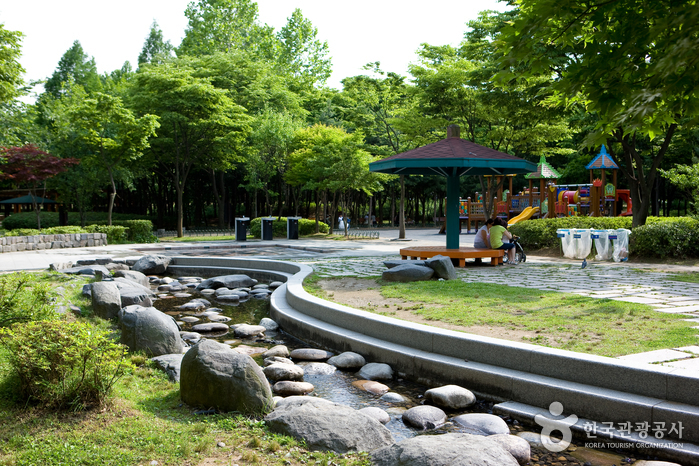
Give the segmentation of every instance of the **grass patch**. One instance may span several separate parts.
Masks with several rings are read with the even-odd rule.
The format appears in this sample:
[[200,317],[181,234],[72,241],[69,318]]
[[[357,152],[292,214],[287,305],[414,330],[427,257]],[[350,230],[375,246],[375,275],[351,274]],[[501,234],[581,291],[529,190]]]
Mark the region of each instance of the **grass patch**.
[[679,273],[669,274],[667,278],[670,280],[683,282],[694,283],[699,283],[699,272],[686,272],[684,273]]

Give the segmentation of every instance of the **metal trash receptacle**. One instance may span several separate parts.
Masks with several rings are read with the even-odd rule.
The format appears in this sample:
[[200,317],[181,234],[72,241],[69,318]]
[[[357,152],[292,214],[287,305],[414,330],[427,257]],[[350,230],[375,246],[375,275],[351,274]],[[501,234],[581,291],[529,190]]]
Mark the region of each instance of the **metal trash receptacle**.
[[268,218],[261,218],[261,239],[264,240],[269,240],[269,241],[273,240],[273,223],[274,217],[270,217]]
[[299,221],[302,217],[287,217],[287,239],[299,239]]
[[247,230],[249,223],[250,218],[246,217],[240,218],[235,218],[235,235],[236,241],[246,241],[247,234]]

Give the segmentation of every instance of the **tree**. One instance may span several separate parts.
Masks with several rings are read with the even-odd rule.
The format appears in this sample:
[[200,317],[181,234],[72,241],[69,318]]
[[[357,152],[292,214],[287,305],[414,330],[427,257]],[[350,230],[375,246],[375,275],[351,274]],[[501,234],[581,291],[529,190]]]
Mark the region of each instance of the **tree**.
[[146,63],[160,64],[167,59],[171,58],[174,48],[169,41],[164,41],[162,31],[158,26],[157,22],[153,21],[149,34],[144,43],[141,53],[139,54],[138,61],[139,66]]
[[679,165],[669,170],[659,170],[662,176],[668,179],[668,180],[679,188],[683,190],[693,198],[693,207],[692,209],[695,215],[699,215],[699,159],[695,158],[692,165]]
[[[633,226],[645,224],[658,169],[679,125],[694,126],[699,115],[699,58],[696,53],[699,42],[699,10],[695,1],[660,0],[653,2],[630,0],[579,2],[572,0],[521,0],[519,16],[511,25],[503,29],[501,45],[504,56],[500,63],[502,70],[497,79],[508,84],[517,80],[553,76],[551,90],[555,93],[551,101],[561,106],[580,105],[598,117],[597,125],[584,142],[590,148],[606,142],[611,154],[620,162],[620,169],[628,181],[634,206]],[[662,142],[650,144],[658,136]]]
[[149,138],[154,135],[159,125],[155,115],[146,114],[137,119],[132,112],[124,106],[120,98],[100,93],[96,93],[93,97],[84,99],[80,105],[70,110],[74,126],[79,129],[78,137],[90,151],[89,155],[83,159],[83,163],[96,164],[107,172],[111,189],[108,206],[108,225],[112,225],[112,215],[114,203],[117,194],[116,179],[120,170],[126,169],[126,165],[141,157],[144,151],[149,145]]
[[279,51],[277,60],[281,69],[295,77],[305,87],[324,84],[331,75],[331,60],[328,55],[329,49],[327,42],[317,39],[317,28],[313,26],[310,20],[304,18],[301,10],[297,8],[288,19],[286,24],[277,35],[279,42]]
[[48,179],[66,170],[69,165],[78,164],[79,160],[70,158],[62,159],[41,150],[34,145],[28,144],[21,147],[3,147],[0,151],[2,173],[0,175],[1,179],[9,179],[19,184],[24,183],[29,185],[32,198],[32,204],[37,217],[37,228],[41,230],[40,215],[41,205],[38,201],[38,188]]
[[46,82],[44,86],[47,93],[55,97],[59,97],[64,93],[65,84],[71,81],[84,87],[87,92],[97,91],[101,89],[101,83],[98,75],[94,58],[88,58],[79,41],[76,40],[71,47],[65,53],[60,60],[57,68],[52,75]]
[[250,132],[249,122],[250,118],[243,107],[235,104],[228,96],[225,90],[215,88],[208,79],[195,77],[193,70],[176,61],[159,66],[152,66],[140,70],[136,77],[133,98],[134,106],[143,114],[151,113],[158,116],[161,125],[156,138],[151,141],[150,156],[173,182],[177,196],[177,226],[178,236],[183,236],[183,194],[190,171],[195,166],[203,170],[212,169],[219,170],[229,168],[233,162],[240,161],[243,143]]
[[18,61],[21,54],[21,43],[22,33],[18,31],[11,31],[5,28],[4,23],[0,23],[0,104],[8,103],[21,94],[20,88],[23,84],[22,74],[24,70]]

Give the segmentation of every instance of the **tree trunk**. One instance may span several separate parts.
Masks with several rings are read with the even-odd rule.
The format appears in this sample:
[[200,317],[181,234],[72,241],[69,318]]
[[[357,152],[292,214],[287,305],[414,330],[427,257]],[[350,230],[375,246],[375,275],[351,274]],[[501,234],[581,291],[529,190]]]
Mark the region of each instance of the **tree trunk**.
[[[216,179],[217,172],[212,169],[210,173],[212,182],[213,193],[217,203],[217,223],[220,229],[225,227],[225,194],[224,175],[223,171],[218,172],[219,178],[219,184]],[[220,187],[220,193],[219,190],[219,185]]]
[[109,196],[108,213],[108,225],[112,227],[112,217],[113,207],[116,195],[116,188],[112,170],[109,166],[108,170],[112,191]]
[[405,201],[405,192],[404,175],[400,175],[400,179],[401,195],[400,199],[399,220],[399,239],[405,239],[406,235],[405,230],[405,217],[404,213]]
[[[479,175],[479,179],[481,186],[483,194],[483,201],[484,215],[486,220],[494,217],[497,212],[496,209],[496,203],[495,199],[497,195],[497,193],[503,185],[506,177],[502,176],[499,182],[494,186],[491,185],[489,190],[486,186],[485,179],[483,175]],[[486,191],[488,195],[486,197]]]
[[315,193],[315,200],[316,198],[315,207],[315,230],[316,234],[319,233],[319,227],[320,205],[320,198],[318,190],[316,188]]
[[184,218],[183,201],[183,188],[177,182],[176,186],[177,200],[177,237],[183,237],[183,222]]

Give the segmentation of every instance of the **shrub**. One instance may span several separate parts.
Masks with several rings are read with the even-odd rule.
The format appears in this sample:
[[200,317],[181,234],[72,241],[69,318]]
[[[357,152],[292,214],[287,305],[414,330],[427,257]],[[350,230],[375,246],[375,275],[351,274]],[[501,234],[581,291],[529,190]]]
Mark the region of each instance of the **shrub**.
[[658,257],[691,258],[699,257],[699,221],[692,218],[675,218],[670,221],[654,222],[635,228],[630,236],[630,251],[633,255],[651,257]]
[[[33,229],[37,227],[35,212],[22,212],[12,214],[3,220],[3,227],[8,230],[23,228],[28,228]],[[40,213],[41,219],[41,225],[45,228],[59,226],[59,216],[57,212],[47,212],[43,211]],[[113,224],[120,224],[119,222],[134,220],[150,220],[149,216],[130,214],[112,213]],[[86,212],[86,224],[107,224],[107,212]],[[77,212],[68,212],[68,224],[72,225],[81,226],[80,214]]]
[[0,327],[7,327],[16,323],[50,319],[55,317],[55,311],[51,303],[50,288],[49,284],[37,282],[31,274],[20,272],[0,276]]
[[127,240],[138,243],[147,243],[158,242],[157,236],[153,232],[153,223],[149,220],[127,220],[123,221],[113,222],[128,228],[127,235]]
[[[273,237],[286,237],[287,233],[287,217],[282,217],[278,221],[278,217],[274,217],[273,224]],[[299,219],[299,236],[307,236],[315,233],[315,220],[305,219]],[[256,238],[261,238],[261,218],[256,218],[251,220],[250,225],[250,234]],[[329,229],[328,224],[319,221],[319,229],[320,233],[328,233]]]
[[7,350],[10,365],[19,379],[20,396],[25,400],[35,402],[47,408],[59,409],[68,408],[80,410],[93,405],[99,405],[104,402],[114,384],[131,365],[125,356],[127,351],[124,346],[114,342],[107,333],[82,322],[67,323],[62,321],[45,321],[19,324],[0,330],[0,345],[4,346]]
[[92,233],[107,233],[107,238],[108,244],[118,244],[126,242],[127,238],[127,228],[123,226],[111,225],[113,226],[103,225],[89,225],[85,227],[85,232]]

